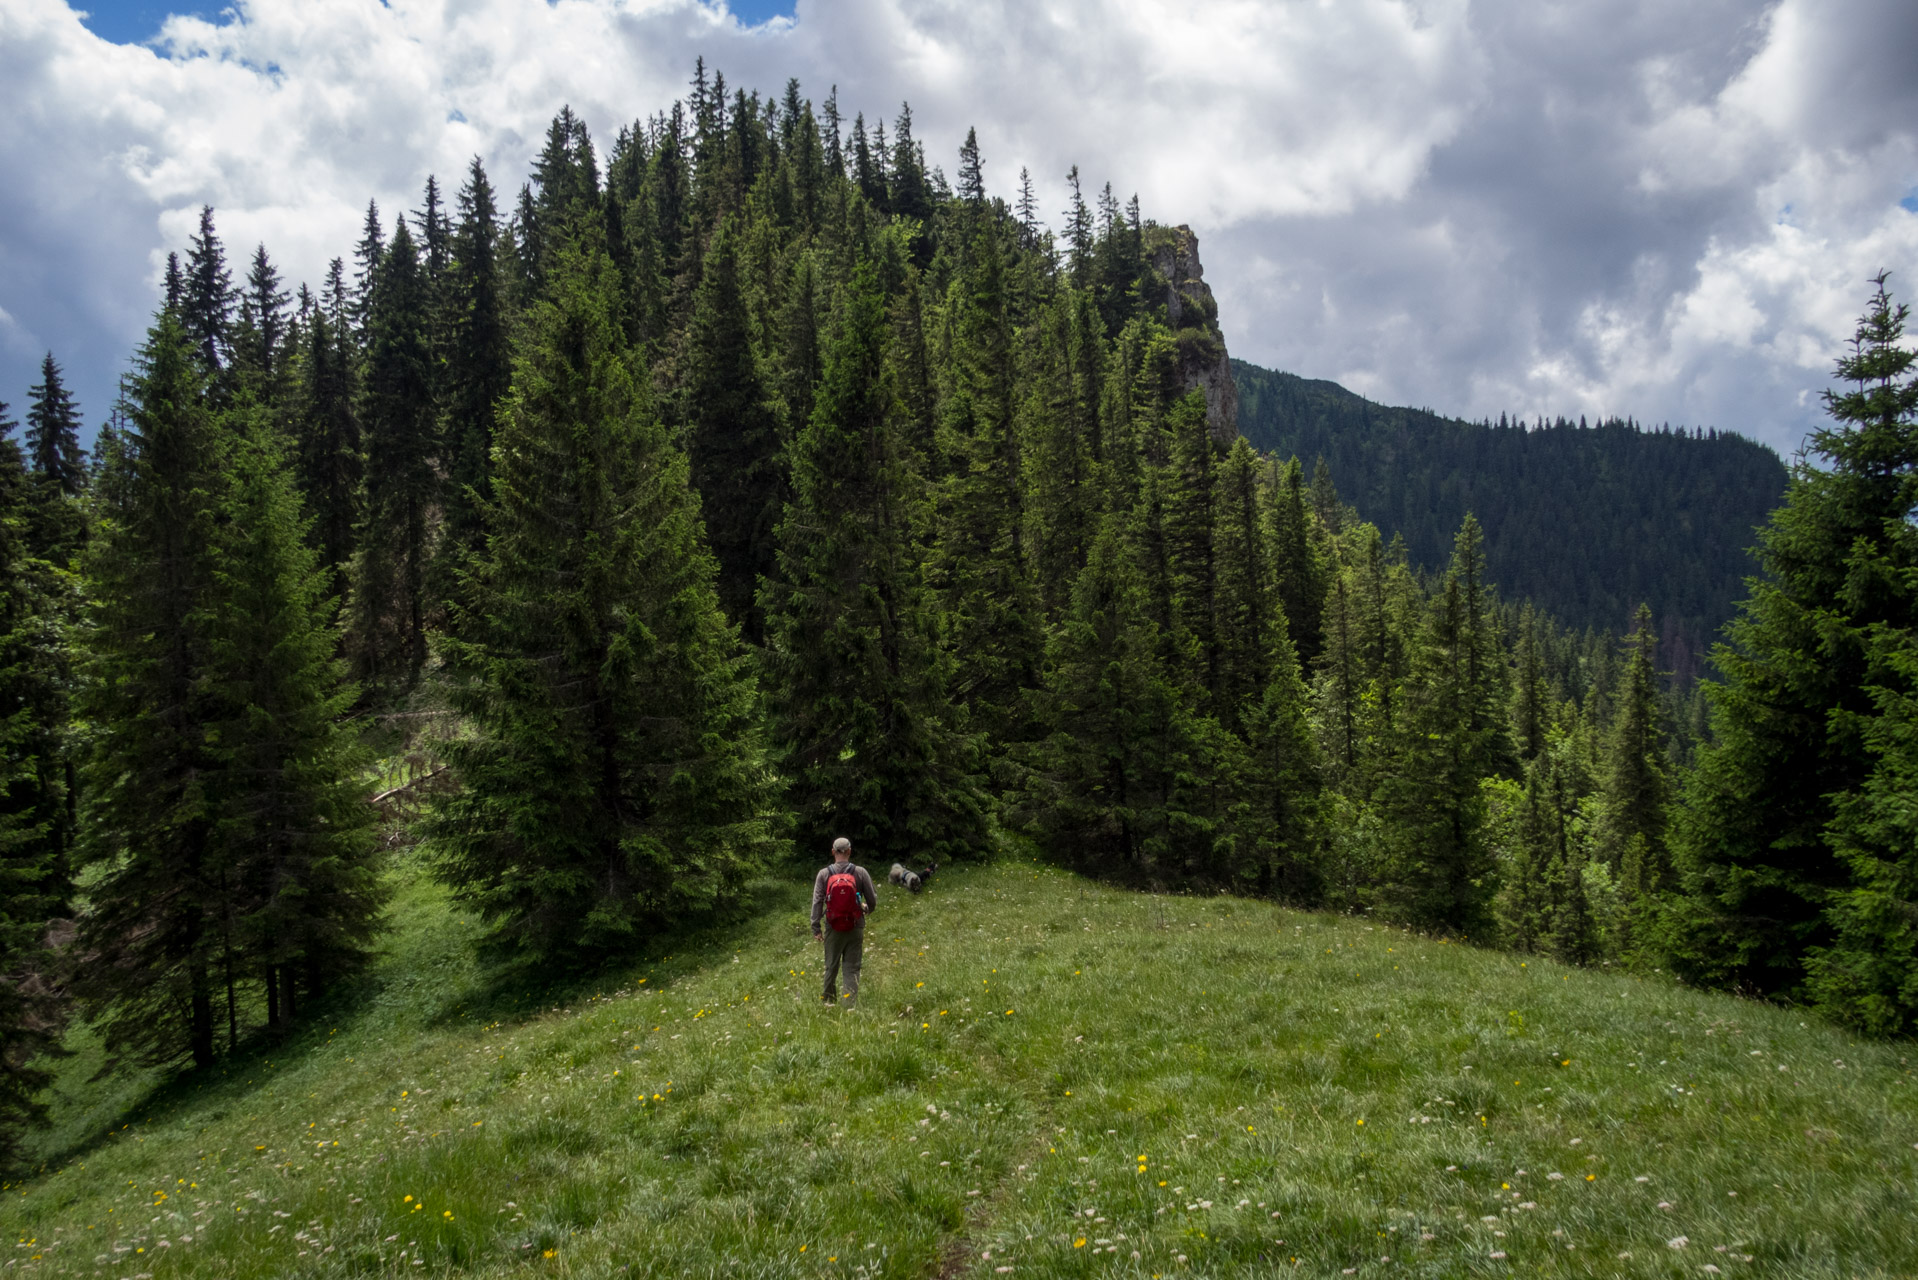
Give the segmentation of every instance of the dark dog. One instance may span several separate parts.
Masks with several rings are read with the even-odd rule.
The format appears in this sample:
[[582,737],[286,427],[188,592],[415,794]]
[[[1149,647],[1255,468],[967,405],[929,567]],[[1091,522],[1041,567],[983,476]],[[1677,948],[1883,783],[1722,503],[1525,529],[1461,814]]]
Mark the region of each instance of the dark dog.
[[932,864],[917,873],[908,869],[902,864],[894,863],[888,878],[893,885],[905,888],[908,892],[917,894],[937,869],[937,864]]

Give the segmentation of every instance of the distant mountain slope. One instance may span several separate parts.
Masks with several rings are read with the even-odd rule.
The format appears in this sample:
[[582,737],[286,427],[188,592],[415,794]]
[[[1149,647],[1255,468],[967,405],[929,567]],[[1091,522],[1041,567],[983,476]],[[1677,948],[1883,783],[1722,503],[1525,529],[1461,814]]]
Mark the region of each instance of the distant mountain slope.
[[1691,669],[1744,592],[1755,528],[1782,499],[1787,471],[1772,450],[1737,435],[1646,429],[1617,419],[1591,428],[1561,420],[1541,427],[1465,422],[1422,410],[1378,405],[1329,381],[1311,380],[1233,360],[1240,430],[1255,447],[1284,457],[1298,455],[1309,473],[1322,456],[1341,497],[1386,533],[1403,535],[1414,564],[1442,567],[1463,514],[1471,510],[1485,527],[1490,571],[1506,598],[1527,597],[1568,624],[1622,630],[1641,599],[1658,615],[1672,669]]

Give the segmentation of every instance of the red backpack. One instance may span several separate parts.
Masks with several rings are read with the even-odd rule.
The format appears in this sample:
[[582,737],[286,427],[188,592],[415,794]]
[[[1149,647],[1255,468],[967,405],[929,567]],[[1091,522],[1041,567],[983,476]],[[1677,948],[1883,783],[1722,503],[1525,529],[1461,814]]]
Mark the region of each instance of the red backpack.
[[834,931],[845,932],[856,929],[863,916],[857,882],[852,864],[848,863],[843,869],[836,868],[831,871],[826,882],[825,919]]

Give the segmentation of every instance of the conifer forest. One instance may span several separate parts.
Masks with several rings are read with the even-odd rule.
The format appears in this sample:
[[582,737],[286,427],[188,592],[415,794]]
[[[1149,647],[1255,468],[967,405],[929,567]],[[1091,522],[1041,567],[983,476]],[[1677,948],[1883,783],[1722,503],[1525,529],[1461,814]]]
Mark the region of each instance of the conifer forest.
[[1259,896],[1577,963],[1676,972],[1689,982],[1800,1004],[1872,1036],[1908,1035],[1918,1007],[1918,368],[1888,283],[1860,291],[1856,338],[1835,359],[1826,426],[1790,468],[1734,434],[1401,420],[1368,436],[1312,385],[1230,361],[1191,229],[1073,170],[1069,208],[1040,209],[1029,174],[995,173],[973,137],[942,164],[915,135],[911,108],[869,119],[829,96],[741,91],[701,64],[685,100],[600,140],[562,109],[523,184],[473,163],[402,211],[367,205],[362,232],[317,282],[285,280],[267,247],[227,245],[211,207],[166,279],[96,442],[50,354],[0,440],[0,1156],[38,1119],[50,1061],[70,1026],[96,1026],[115,1063],[199,1068],[297,1026],[367,959],[385,924],[391,812],[403,808],[435,875],[483,922],[492,963],[575,972],[738,909],[754,876],[809,873],[838,834],[872,867],[982,860],[1008,848],[1136,889]]

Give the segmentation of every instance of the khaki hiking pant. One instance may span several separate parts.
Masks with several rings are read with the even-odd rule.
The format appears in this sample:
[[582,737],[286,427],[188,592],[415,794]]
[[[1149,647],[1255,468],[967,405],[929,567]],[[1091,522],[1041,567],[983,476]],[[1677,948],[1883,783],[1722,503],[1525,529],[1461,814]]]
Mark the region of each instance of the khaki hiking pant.
[[863,957],[863,942],[864,928],[863,923],[847,932],[835,931],[828,923],[823,932],[824,960],[825,964],[822,997],[823,1001],[838,1003],[838,980],[843,963],[845,982],[845,1004],[849,1006],[856,1002]]

